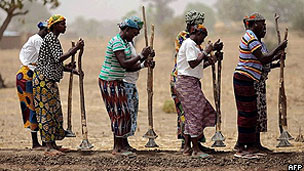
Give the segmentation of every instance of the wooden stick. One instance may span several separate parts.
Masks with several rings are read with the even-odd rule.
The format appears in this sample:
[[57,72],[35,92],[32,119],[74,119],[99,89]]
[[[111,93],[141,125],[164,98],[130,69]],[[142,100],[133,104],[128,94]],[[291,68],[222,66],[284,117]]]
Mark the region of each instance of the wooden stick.
[[148,45],[148,39],[147,30],[146,19],[145,8],[146,7],[142,6],[142,10],[144,25],[144,29],[145,43],[147,47]]
[[281,42],[281,38],[279,29],[278,24],[278,20],[280,16],[276,13],[275,14],[274,18],[275,16],[275,27],[277,34],[278,40],[278,44],[282,43]]
[[[152,111],[153,103],[153,68],[149,67],[148,68],[148,75],[147,84],[148,100],[148,112],[149,125],[153,130],[153,115]],[[151,25],[151,33],[150,46],[153,50],[154,33],[154,25]],[[154,61],[153,60],[152,56],[151,58],[150,56],[148,60]]]
[[[68,101],[67,118],[68,116],[67,121],[67,130],[72,130],[71,118],[72,110],[72,97],[73,81],[73,69],[70,73],[69,85],[68,94]],[[71,63],[73,64],[75,61],[75,54],[73,54],[71,58]],[[70,42],[72,43],[72,47],[75,47],[75,42]]]
[[[216,110],[217,114],[217,121],[218,119],[218,110],[217,112],[218,106],[217,108],[218,104],[218,100],[217,89],[216,76],[215,65],[214,63],[211,65],[212,69],[212,76],[213,90],[215,105]],[[216,124],[216,131],[218,131],[218,124]]]
[[[285,56],[281,55],[280,60],[280,81],[279,98],[279,111],[281,114],[281,124],[283,127],[283,128],[287,129],[287,102],[285,90],[284,81],[284,72],[285,62],[284,57]],[[287,40],[288,33],[288,29],[286,28],[284,39],[285,40]]]
[[221,60],[218,61],[218,65],[217,76],[218,76],[217,81],[217,110],[218,114],[217,121],[217,131],[221,131],[221,108],[220,110],[221,102],[221,75],[222,65]]
[[86,122],[85,104],[84,99],[84,93],[83,82],[83,78],[82,61],[82,57],[84,49],[82,48],[81,48],[78,55],[78,70],[80,74],[79,77],[79,84],[80,94],[81,110],[81,118],[82,132],[83,140],[87,140],[88,138],[88,134]]
[[[285,67],[283,56],[283,54],[280,58],[280,71],[279,90],[279,101],[278,105],[279,111],[279,129],[281,134],[283,131],[283,126],[286,130],[287,124],[287,103],[285,91],[284,84],[284,65]],[[276,12],[275,15],[275,28],[277,33],[278,39],[278,44],[282,43],[281,42],[281,38],[278,23],[279,16]],[[286,29],[284,39],[287,40],[288,33],[288,29]]]

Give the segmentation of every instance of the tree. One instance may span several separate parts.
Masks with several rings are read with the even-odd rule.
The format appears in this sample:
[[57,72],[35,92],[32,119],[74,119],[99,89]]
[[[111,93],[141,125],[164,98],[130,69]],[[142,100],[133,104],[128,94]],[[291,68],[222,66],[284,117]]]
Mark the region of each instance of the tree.
[[21,32],[28,33],[32,33],[36,32],[38,28],[37,27],[38,22],[41,21],[47,20],[52,14],[50,12],[47,6],[45,6],[40,2],[25,2],[24,5],[23,9],[30,11],[25,15],[17,16],[12,20],[7,29],[8,30]]
[[152,19],[158,27],[160,26],[169,19],[173,18],[173,15],[174,11],[167,5],[172,2],[176,0],[144,0],[142,1],[149,2],[149,4],[148,8],[152,9],[152,11],[148,13],[152,13]]
[[[8,26],[12,19],[14,17],[22,15],[26,15],[28,12],[28,10],[23,10],[24,4],[25,2],[29,2],[38,1],[38,0],[1,0],[0,3],[0,8],[5,11],[7,15],[2,24],[0,28],[0,42],[1,40],[4,32]],[[59,1],[57,0],[40,0],[45,5],[50,4],[52,9],[58,6],[59,5]]]
[[280,16],[280,21],[285,22],[290,22],[294,28],[294,29],[304,31],[304,19],[303,21],[304,15],[304,9],[303,11],[304,5],[304,0],[269,0],[265,1],[261,0],[258,0],[258,8],[265,17],[267,19],[271,19],[273,22],[274,18],[274,13],[278,13]]
[[241,0],[218,0],[216,4],[215,4],[220,18],[218,18],[225,22],[230,21],[236,21],[238,22],[243,20],[244,16],[248,15],[253,12],[255,12],[256,6],[256,1],[254,0],[245,0],[247,1]]
[[[0,42],[1,40],[4,32],[7,28],[13,17],[24,15],[28,14],[28,10],[23,10],[24,4],[24,3],[29,2],[38,1],[36,0],[1,0],[0,3],[0,8],[5,11],[7,15],[2,24],[0,28]],[[52,9],[60,5],[58,0],[39,0],[44,3],[42,4],[45,5],[50,4]],[[0,73],[0,88],[5,87],[4,82]]]

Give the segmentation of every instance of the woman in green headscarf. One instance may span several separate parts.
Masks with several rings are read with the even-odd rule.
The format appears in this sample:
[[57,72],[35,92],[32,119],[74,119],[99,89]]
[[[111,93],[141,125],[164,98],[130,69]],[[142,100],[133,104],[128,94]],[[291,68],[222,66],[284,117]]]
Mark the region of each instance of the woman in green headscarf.
[[131,126],[131,117],[123,80],[125,77],[127,71],[136,71],[147,66],[146,58],[150,55],[154,56],[154,51],[149,47],[145,47],[139,55],[132,56],[132,51],[129,42],[132,42],[133,38],[138,35],[143,23],[138,17],[131,17],[126,19],[119,24],[120,32],[110,40],[107,46],[106,51],[105,59],[100,72],[99,77],[99,84],[102,96],[108,113],[111,121],[111,129],[114,136],[113,155],[120,154],[124,155],[128,155],[132,154],[132,149],[129,144],[127,139],[130,134]]

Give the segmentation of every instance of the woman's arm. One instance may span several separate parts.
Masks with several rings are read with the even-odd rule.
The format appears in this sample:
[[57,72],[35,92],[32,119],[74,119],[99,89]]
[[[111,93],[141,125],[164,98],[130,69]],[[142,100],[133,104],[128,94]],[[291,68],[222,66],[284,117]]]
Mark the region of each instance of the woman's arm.
[[252,52],[255,57],[257,57],[257,58],[262,64],[266,64],[276,60],[279,59],[280,55],[277,55],[280,51],[286,48],[287,44],[287,40],[284,40],[283,42],[278,45],[275,49],[270,52],[266,54],[263,54],[261,50],[262,50],[262,47],[257,48],[256,50]]
[[141,69],[136,66],[139,65],[135,63],[138,63],[138,61],[140,66],[140,61],[144,61],[149,55],[153,53],[150,47],[145,47],[141,54],[143,55],[138,55],[138,56],[127,59],[126,58],[126,54],[125,56],[124,50],[115,51],[114,53],[117,58],[117,59],[121,66],[122,67],[126,69],[132,69],[130,70],[138,69],[136,70]]
[[[201,63],[203,59],[207,59],[208,58],[208,54],[212,51],[213,47],[213,44],[212,43],[208,43],[204,51],[201,52],[203,53],[199,53],[198,57],[194,60],[188,61],[189,64],[191,68],[195,68],[197,66]],[[189,55],[193,55],[191,51],[193,51],[192,47],[188,47],[186,52],[186,56]]]
[[62,62],[69,58],[71,56],[75,54],[76,54],[77,51],[81,48],[83,48],[84,44],[84,42],[81,38],[77,43],[75,47],[72,47],[71,50],[70,48],[68,52],[63,54],[63,55],[59,57],[59,62]]

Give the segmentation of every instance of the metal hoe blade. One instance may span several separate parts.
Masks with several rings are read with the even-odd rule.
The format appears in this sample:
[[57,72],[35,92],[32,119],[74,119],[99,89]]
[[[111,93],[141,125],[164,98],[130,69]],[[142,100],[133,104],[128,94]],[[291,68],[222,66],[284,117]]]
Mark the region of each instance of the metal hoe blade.
[[301,126],[299,129],[299,134],[295,140],[297,142],[304,142],[304,138],[301,132]]
[[80,151],[90,151],[90,148],[91,150],[94,146],[87,140],[82,140],[82,141],[78,148]]
[[66,132],[66,137],[76,137],[76,135],[70,130],[69,129],[65,130]]
[[149,148],[153,148],[160,147],[155,143],[154,138],[149,138],[149,140],[145,146],[145,147]]
[[213,141],[215,141],[213,145],[211,146],[214,147],[224,147],[226,146],[223,141],[225,141],[225,137],[222,135],[221,131],[217,131],[213,137],[210,139]]
[[289,140],[293,140],[294,139],[288,132],[284,130],[280,136],[277,140],[279,141],[279,145],[278,143],[277,147],[289,147],[293,146],[289,141]]
[[149,138],[149,140],[145,146],[146,147],[152,148],[159,147],[155,142],[154,139],[156,139],[158,137],[154,131],[154,130],[150,128],[147,132],[143,137],[145,138]]

